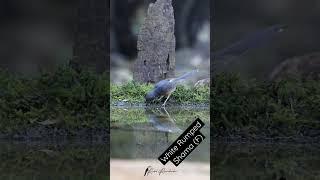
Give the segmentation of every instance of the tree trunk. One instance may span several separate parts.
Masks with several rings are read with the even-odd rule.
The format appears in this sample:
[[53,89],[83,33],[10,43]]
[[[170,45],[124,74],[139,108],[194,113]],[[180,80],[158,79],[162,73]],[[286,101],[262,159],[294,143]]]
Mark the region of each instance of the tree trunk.
[[151,3],[148,9],[147,16],[140,30],[138,37],[137,47],[138,51],[138,57],[134,65],[133,80],[140,82],[147,82],[154,83],[166,78],[174,77],[175,61],[175,44],[174,25],[175,21],[174,18],[174,14],[172,4],[172,0],[158,0],[154,3]]

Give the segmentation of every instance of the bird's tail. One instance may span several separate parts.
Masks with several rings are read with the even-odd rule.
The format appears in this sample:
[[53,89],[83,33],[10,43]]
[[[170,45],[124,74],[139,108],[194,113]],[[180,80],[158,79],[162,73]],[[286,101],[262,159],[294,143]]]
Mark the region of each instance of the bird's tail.
[[170,81],[174,83],[177,84],[182,82],[190,77],[191,77],[197,73],[198,71],[198,69],[195,69],[195,70],[188,72],[179,77],[172,80],[173,81]]

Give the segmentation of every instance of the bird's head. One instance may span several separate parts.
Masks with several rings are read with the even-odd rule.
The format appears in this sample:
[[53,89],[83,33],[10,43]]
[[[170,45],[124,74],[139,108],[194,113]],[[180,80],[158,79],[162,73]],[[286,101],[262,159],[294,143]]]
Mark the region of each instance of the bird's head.
[[154,91],[152,90],[153,91],[148,92],[145,97],[146,102],[148,103],[152,101],[156,98],[156,95]]

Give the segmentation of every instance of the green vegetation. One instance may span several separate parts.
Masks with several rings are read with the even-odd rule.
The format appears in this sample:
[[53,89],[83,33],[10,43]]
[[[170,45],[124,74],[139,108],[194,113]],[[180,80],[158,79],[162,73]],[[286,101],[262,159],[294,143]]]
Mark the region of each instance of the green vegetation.
[[320,136],[320,80],[305,80],[290,78],[285,79],[274,82],[262,82],[243,80],[236,75],[225,74],[221,74],[215,77],[211,91],[211,104],[210,108],[213,114],[214,119],[211,120],[211,131],[218,136],[239,135],[242,137],[270,136],[272,137],[301,135],[308,136]]
[[[121,101],[125,101],[129,103],[144,103],[145,99],[144,98],[147,92],[151,90],[153,87],[153,85],[142,84],[134,82],[129,82],[129,83],[122,85],[117,85],[111,84],[111,102],[114,103]],[[184,86],[178,86],[174,93],[172,93],[172,95],[169,100],[168,103],[175,104],[190,104],[205,103],[209,104],[209,87],[205,86],[197,88],[188,88]]]
[[111,103],[124,100],[129,102],[134,103],[144,102],[144,96],[145,96],[147,92],[151,90],[153,86],[151,85],[137,83],[133,82],[129,82],[129,83],[123,85],[119,85],[111,84]]
[[[246,137],[266,136],[274,137],[302,135],[312,137],[320,137],[320,80],[288,78],[274,82],[266,82],[251,80],[245,80],[234,74],[220,74],[215,77],[212,83],[211,94],[208,87],[190,88],[179,86],[168,101],[170,105],[181,104],[209,104],[209,93],[211,97],[211,104],[210,108],[214,118],[211,121],[211,130],[215,136],[221,136],[238,135]],[[104,74],[97,74],[89,70],[77,71],[68,66],[64,66],[51,73],[45,73],[33,78],[25,78],[0,70],[0,133],[11,133],[34,126],[42,126],[61,127],[69,129],[94,128],[109,128],[109,89],[108,76]],[[143,103],[145,95],[153,86],[131,82],[123,85],[111,85],[111,103],[123,102],[134,103]],[[113,121],[123,120],[122,114],[126,113],[126,123],[134,121],[134,117],[140,116],[142,121],[147,121],[146,116],[142,110],[137,113],[125,112],[119,109],[112,112]]]
[[22,128],[39,125],[50,125],[63,126],[70,129],[82,127],[109,127],[108,115],[109,103],[109,88],[107,76],[105,74],[99,75],[89,70],[84,70],[78,72],[68,66],[64,66],[52,73],[43,73],[35,78],[26,78],[19,76],[13,75],[5,71],[0,71],[0,120],[0,133],[8,133],[16,131]]

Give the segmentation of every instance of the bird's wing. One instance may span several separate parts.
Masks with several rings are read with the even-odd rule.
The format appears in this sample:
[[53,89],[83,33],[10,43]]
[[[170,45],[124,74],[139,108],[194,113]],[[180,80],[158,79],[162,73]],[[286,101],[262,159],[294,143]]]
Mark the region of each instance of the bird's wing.
[[234,43],[230,46],[228,47],[213,53],[213,58],[214,56],[215,60],[222,59],[227,56],[239,56],[247,52],[249,48],[254,48],[258,47],[271,40],[275,34],[282,32],[286,27],[286,25],[276,25],[269,27],[266,29],[256,32],[244,39]]
[[167,84],[168,83],[170,82],[167,80],[162,80],[160,81],[156,84],[155,83],[155,87],[153,88],[158,88],[163,86]]
[[161,96],[170,94],[171,93],[175,90],[177,84],[181,82],[195,74],[199,70],[193,70],[193,71],[186,73],[180,77],[169,80],[167,79],[159,81],[157,84],[156,83],[153,90],[155,93],[156,94]]

